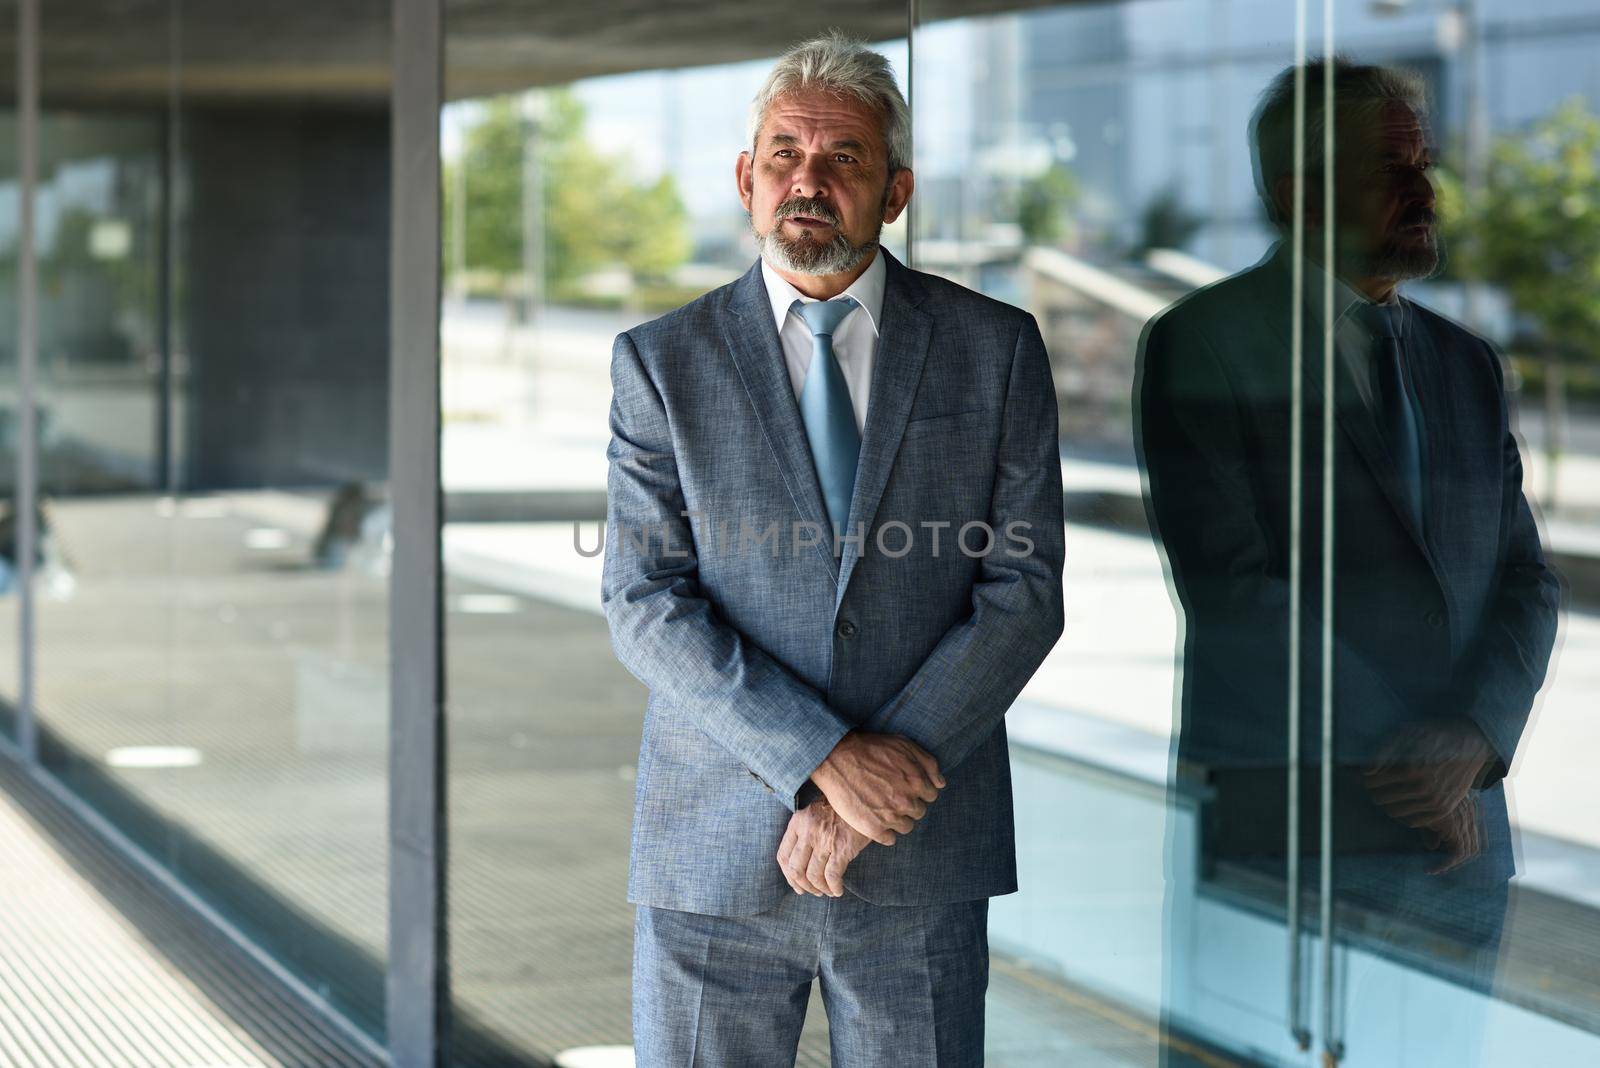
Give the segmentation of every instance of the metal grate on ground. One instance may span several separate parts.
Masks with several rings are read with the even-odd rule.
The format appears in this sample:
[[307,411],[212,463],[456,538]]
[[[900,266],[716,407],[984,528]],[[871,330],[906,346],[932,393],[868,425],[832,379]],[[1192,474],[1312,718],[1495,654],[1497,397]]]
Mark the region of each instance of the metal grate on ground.
[[366,1047],[290,991],[270,970],[173,897],[138,866],[110,846],[8,754],[0,755],[0,901],[0,1063],[9,1068],[377,1068],[385,1062],[375,1046]]

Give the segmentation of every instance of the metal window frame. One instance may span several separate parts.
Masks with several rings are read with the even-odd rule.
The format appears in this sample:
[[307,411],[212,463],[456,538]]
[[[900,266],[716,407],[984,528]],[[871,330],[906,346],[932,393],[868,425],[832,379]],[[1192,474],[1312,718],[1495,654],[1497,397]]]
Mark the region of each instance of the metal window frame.
[[[1306,1017],[1305,963],[1306,938],[1301,917],[1302,875],[1300,860],[1301,708],[1301,607],[1303,603],[1304,393],[1303,261],[1306,250],[1304,211],[1306,204],[1306,112],[1310,91],[1320,92],[1322,108],[1322,218],[1333,218],[1335,137],[1333,49],[1334,35],[1333,3],[1325,1],[1322,12],[1323,65],[1321,86],[1307,85],[1307,0],[1297,0],[1295,30],[1294,164],[1291,305],[1291,441],[1289,639],[1289,680],[1287,698],[1287,826],[1286,935],[1288,943],[1288,1028],[1300,1051],[1309,1050],[1313,1034]],[[1333,680],[1335,648],[1333,643],[1335,502],[1334,433],[1334,360],[1333,274],[1330,268],[1322,277],[1320,342],[1322,347],[1320,590],[1321,594],[1319,704],[1318,936],[1320,957],[1315,993],[1320,1005],[1318,1031],[1322,1038],[1324,1065],[1337,1065],[1344,1056],[1344,1046],[1338,1028],[1333,894],[1332,773],[1334,753]],[[1324,224],[1320,253],[1323,264],[1333,263],[1333,228]]]
[[392,7],[390,294],[390,374],[389,476],[393,540],[390,594],[389,914],[386,989],[388,1049],[394,1068],[435,1068],[449,1063],[450,995],[447,912],[446,771],[442,595],[439,374],[441,193],[439,119],[443,93],[443,0],[397,0]]
[[34,658],[35,606],[33,581],[36,546],[37,471],[36,384],[37,360],[37,253],[35,245],[35,198],[38,162],[40,0],[17,0],[17,68],[18,244],[16,342],[18,385],[17,456],[13,504],[16,520],[15,580],[18,588],[18,689],[14,724],[16,747],[28,765],[37,767],[39,756],[35,711]]

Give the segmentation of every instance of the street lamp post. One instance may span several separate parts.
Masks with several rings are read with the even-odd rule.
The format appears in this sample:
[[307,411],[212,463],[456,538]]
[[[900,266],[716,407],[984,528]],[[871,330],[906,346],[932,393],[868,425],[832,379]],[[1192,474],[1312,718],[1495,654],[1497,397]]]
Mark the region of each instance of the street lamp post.
[[[1488,124],[1483,89],[1484,76],[1482,48],[1476,0],[1444,0],[1426,5],[1408,0],[1370,0],[1369,9],[1374,15],[1389,16],[1430,9],[1439,11],[1438,40],[1444,49],[1460,57],[1459,76],[1462,80],[1464,127],[1464,156],[1463,183],[1466,203],[1479,203],[1487,182]],[[1470,277],[1465,281],[1463,319],[1471,329],[1481,328],[1481,283]]]
[[543,215],[544,185],[540,156],[541,149],[540,136],[545,115],[545,101],[541,90],[530,90],[521,97],[521,113],[524,129],[521,208],[523,290],[519,321],[525,324],[532,322],[538,305],[544,296],[544,219]]
[[[1487,184],[1488,125],[1483,90],[1484,73],[1481,40],[1476,14],[1476,0],[1458,0],[1456,8],[1460,21],[1462,55],[1465,61],[1465,115],[1466,119],[1465,160],[1465,190],[1468,204],[1480,204]],[[1466,279],[1464,318],[1467,326],[1476,329],[1480,327],[1481,284],[1475,276]]]

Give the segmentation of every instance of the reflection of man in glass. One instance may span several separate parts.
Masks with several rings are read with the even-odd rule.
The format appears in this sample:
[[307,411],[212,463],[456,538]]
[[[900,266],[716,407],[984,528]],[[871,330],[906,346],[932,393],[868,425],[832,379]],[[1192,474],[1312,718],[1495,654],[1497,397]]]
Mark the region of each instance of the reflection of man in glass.
[[[830,34],[786,53],[758,94],[735,178],[762,256],[738,281],[616,339],[603,597],[617,655],[650,689],[638,775],[628,900],[635,902],[634,1033],[640,1065],[793,1065],[811,984],[819,977],[836,1066],[982,1064],[988,897],[1016,890],[1008,752],[1002,716],[1061,632],[1062,500],[1054,387],[1037,325],[1029,314],[902,265],[877,243],[911,196],[909,113],[885,60],[863,46]],[[771,526],[772,542],[746,539]]]
[[[1267,88],[1252,126],[1258,189],[1285,237],[1260,264],[1185,298],[1151,324],[1142,345],[1139,394],[1140,451],[1149,479],[1150,505],[1185,618],[1179,766],[1206,778],[1214,790],[1206,849],[1214,877],[1256,866],[1284,872],[1288,733],[1294,305],[1303,311],[1302,603],[1299,690],[1301,756],[1305,768],[1300,843],[1315,887],[1321,719],[1323,465],[1332,463],[1333,559],[1334,876],[1337,896],[1376,917],[1381,942],[1446,935],[1462,981],[1482,983],[1491,976],[1514,861],[1503,784],[1551,653],[1559,595],[1522,490],[1519,451],[1510,431],[1501,363],[1488,344],[1465,328],[1401,296],[1399,283],[1434,273],[1440,258],[1421,83],[1405,72],[1335,60],[1333,217],[1323,211],[1323,64],[1306,67],[1303,278],[1297,292],[1290,240],[1294,208],[1294,69],[1285,71]],[[1323,333],[1331,314],[1335,387],[1332,457],[1323,456]],[[1323,262],[1324,227],[1333,230],[1333,262]]]

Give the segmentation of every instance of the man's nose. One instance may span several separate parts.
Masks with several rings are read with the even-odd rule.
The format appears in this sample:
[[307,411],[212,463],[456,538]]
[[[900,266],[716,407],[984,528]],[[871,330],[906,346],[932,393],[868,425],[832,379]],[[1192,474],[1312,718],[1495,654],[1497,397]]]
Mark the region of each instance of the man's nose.
[[1414,178],[1410,192],[1414,199],[1421,201],[1431,208],[1435,205],[1436,191],[1433,181],[1426,171],[1419,169],[1414,172]]
[[795,195],[814,198],[825,195],[827,186],[825,167],[815,155],[807,155],[792,174],[792,190]]

